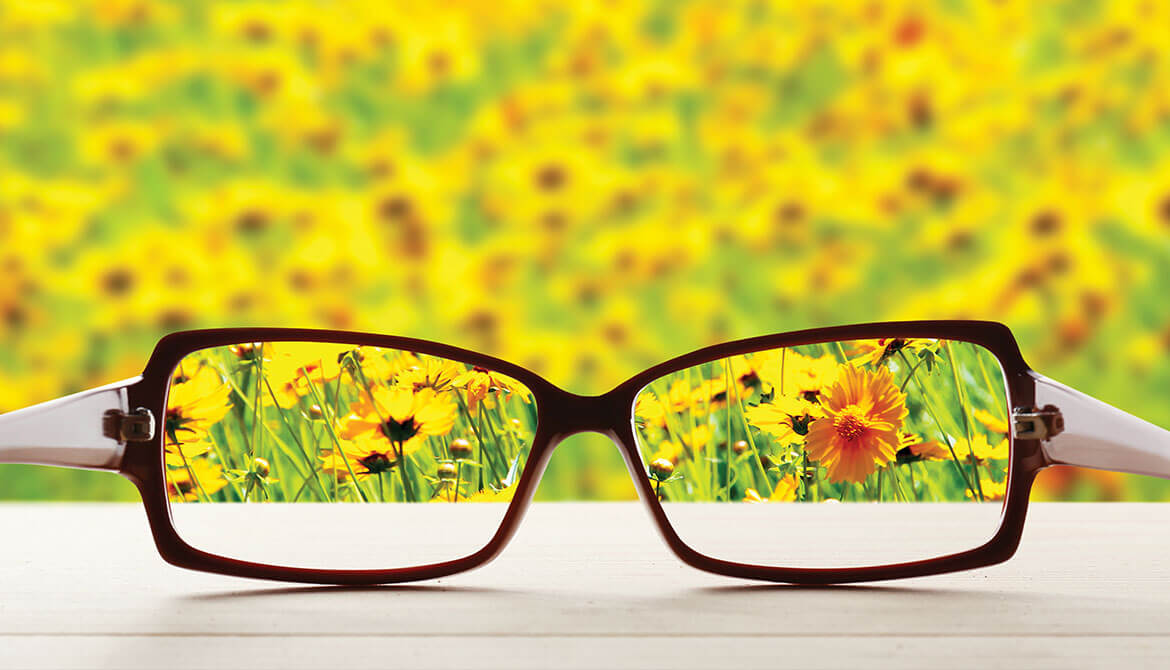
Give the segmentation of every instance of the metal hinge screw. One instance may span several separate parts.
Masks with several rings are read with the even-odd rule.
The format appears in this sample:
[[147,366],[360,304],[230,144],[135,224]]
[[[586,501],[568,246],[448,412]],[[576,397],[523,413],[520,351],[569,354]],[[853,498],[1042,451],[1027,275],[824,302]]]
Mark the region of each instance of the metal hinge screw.
[[1064,417],[1058,408],[1052,405],[1048,405],[1042,408],[1017,408],[1013,413],[1013,428],[1016,439],[1043,440],[1049,440],[1064,431]]
[[123,442],[143,442],[152,440],[155,435],[156,423],[153,413],[145,408],[138,408],[130,413],[126,413],[116,410],[112,410],[106,413],[103,418],[103,434],[107,437]]

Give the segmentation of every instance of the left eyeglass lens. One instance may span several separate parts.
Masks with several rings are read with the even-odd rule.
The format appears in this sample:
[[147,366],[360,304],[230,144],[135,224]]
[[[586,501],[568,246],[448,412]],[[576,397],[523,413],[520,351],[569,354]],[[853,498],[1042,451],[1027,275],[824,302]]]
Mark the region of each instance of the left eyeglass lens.
[[180,537],[197,549],[230,558],[288,567],[330,569],[387,569],[417,566],[461,558],[485,546],[499,527],[525,465],[536,429],[536,408],[531,391],[511,377],[473,365],[412,352],[346,344],[306,342],[254,342],[205,349],[186,356],[172,374],[163,426],[165,478],[173,523]]

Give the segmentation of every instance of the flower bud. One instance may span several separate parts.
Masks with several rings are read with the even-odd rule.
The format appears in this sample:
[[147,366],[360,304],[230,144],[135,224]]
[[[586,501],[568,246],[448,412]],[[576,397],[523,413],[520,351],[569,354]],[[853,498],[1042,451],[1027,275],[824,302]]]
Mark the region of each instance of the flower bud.
[[324,417],[324,413],[320,405],[314,404],[308,408],[307,413],[308,418],[312,420],[322,420]]
[[741,454],[747,451],[750,445],[747,441],[743,440],[739,440],[732,444],[732,449],[735,454]]
[[661,481],[667,479],[673,474],[674,464],[669,460],[665,458],[659,458],[652,461],[649,465],[650,474],[655,479]]
[[253,459],[251,470],[261,477],[267,477],[270,471],[270,463],[264,458],[257,457]]
[[238,358],[242,360],[252,360],[263,347],[263,343],[259,342],[252,342],[248,343],[243,343],[229,347],[229,350]]
[[456,459],[468,458],[472,455],[473,449],[471,443],[467,440],[463,438],[458,438],[451,441],[449,448],[451,456]]
[[456,479],[458,475],[458,469],[456,465],[452,463],[440,463],[437,469],[437,476],[442,481],[452,481]]

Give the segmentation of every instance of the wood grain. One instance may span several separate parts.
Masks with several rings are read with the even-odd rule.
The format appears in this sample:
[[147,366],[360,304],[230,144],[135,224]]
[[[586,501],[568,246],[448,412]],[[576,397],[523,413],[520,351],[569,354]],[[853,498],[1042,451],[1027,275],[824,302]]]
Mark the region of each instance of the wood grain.
[[299,587],[189,572],[166,565],[155,553],[141,508],[134,505],[0,504],[0,668],[273,668],[474,667],[478,668],[779,667],[1166,667],[1170,651],[1170,504],[1033,504],[1022,548],[1011,562],[978,571],[867,586],[803,588],[745,582],[699,573],[679,563],[659,540],[644,511],[636,503],[547,503],[534,505],[513,543],[496,562],[475,572],[420,584],[362,589]]

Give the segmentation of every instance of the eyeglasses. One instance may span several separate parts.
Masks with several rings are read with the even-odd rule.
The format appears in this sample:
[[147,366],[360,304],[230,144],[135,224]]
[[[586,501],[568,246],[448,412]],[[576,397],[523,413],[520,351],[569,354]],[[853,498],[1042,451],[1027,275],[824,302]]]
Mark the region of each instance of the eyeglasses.
[[1020,541],[1032,480],[1048,464],[1065,464],[1170,477],[1170,433],[1031,371],[1007,327],[990,322],[936,321],[857,325],[773,335],[712,346],[655,366],[599,397],[574,396],[519,366],[477,353],[427,341],[370,334],[288,329],[230,329],[175,333],[160,340],[142,376],[0,416],[0,461],[118,471],[138,486],[160,555],[174,565],[223,574],[311,583],[370,584],[429,579],[474,568],[496,557],[517,527],[556,444],[573,433],[600,432],[617,442],[641,497],[671,550],[695,568],[730,576],[797,583],[838,583],[928,575],[994,564],[1010,558]]

